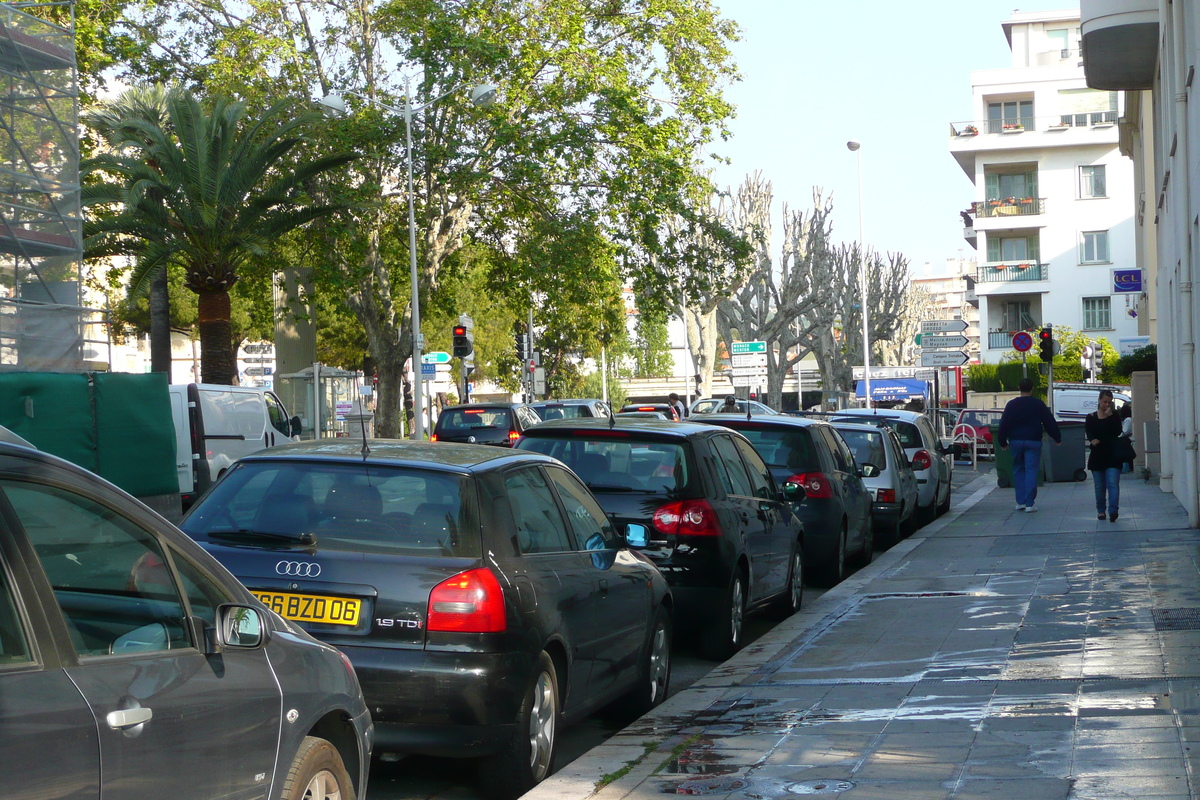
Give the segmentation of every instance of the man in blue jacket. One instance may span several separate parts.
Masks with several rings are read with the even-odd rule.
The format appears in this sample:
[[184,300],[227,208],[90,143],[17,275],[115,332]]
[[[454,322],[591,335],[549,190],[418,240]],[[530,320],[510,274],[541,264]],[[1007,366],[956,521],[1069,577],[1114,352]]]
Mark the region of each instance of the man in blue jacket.
[[1016,510],[1031,513],[1036,513],[1037,478],[1041,455],[1043,430],[1049,434],[1057,444],[1061,444],[1061,432],[1046,403],[1032,395],[1034,381],[1024,377],[1018,384],[1020,396],[1008,402],[1002,414],[997,433],[998,445],[1005,450],[1011,443],[1013,460],[1012,481],[1016,498]]

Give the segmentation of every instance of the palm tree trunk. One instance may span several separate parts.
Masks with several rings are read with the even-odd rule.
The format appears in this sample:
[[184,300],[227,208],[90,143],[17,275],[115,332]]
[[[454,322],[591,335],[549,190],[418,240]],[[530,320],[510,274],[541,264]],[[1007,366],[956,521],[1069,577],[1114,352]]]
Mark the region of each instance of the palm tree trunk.
[[231,305],[228,291],[198,293],[198,324],[201,349],[201,378],[204,383],[230,385],[234,383],[236,371],[232,348]]
[[171,382],[171,356],[170,310],[167,269],[163,266],[154,277],[151,284],[149,298],[150,324],[150,350],[151,372],[165,372]]

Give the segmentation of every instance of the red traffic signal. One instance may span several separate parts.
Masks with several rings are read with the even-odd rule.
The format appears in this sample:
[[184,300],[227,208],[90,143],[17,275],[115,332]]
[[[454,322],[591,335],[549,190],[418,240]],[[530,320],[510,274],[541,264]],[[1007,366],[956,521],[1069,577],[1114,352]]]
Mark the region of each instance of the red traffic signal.
[[454,337],[467,336],[467,328],[461,325],[453,326],[452,332]]
[[465,358],[471,355],[473,351],[473,337],[468,330],[467,326],[459,324],[452,327],[453,342],[452,353],[454,357],[461,358]]
[[1039,338],[1044,341],[1051,340],[1052,338],[1052,330],[1049,328],[1042,328],[1039,334]]
[[1053,360],[1054,348],[1052,326],[1047,325],[1042,327],[1039,333],[1039,355],[1043,361],[1048,363]]

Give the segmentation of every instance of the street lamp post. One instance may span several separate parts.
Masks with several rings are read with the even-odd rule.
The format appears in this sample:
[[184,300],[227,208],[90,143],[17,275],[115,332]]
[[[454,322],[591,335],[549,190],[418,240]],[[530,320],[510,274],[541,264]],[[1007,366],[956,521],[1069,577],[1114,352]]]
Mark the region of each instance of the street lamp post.
[[860,255],[860,309],[862,320],[863,352],[864,368],[864,396],[867,409],[872,407],[870,376],[870,354],[866,273],[867,265],[866,247],[864,229],[861,145],[858,141],[852,140],[847,142],[848,149],[857,154],[858,179],[859,233]]
[[[405,127],[405,152],[407,168],[407,190],[411,300],[412,355],[413,385],[413,413],[414,417],[412,438],[419,441],[425,439],[425,426],[423,412],[423,381],[421,377],[421,361],[424,342],[420,327],[419,287],[415,227],[415,195],[413,181],[413,164],[411,131],[413,114],[422,111],[463,87],[457,86],[422,104],[414,106],[411,100],[410,80],[406,78],[405,85],[404,106],[399,108],[355,91],[333,92],[317,102],[321,105],[338,113],[346,112],[344,94],[354,95],[394,113],[403,115]],[[485,84],[470,88],[471,103],[485,107],[494,102],[497,92],[496,86]]]

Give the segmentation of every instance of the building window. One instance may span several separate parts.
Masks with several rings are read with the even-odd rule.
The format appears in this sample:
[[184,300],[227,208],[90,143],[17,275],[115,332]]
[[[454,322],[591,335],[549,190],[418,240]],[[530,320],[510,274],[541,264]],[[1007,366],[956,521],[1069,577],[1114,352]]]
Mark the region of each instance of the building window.
[[1009,174],[985,173],[985,191],[987,200],[1001,200],[1009,198],[1034,198],[1038,196],[1037,179],[1037,171]]
[[1027,301],[1008,301],[1003,303],[1003,331],[1012,332],[1034,328],[1034,322],[1031,313],[1031,303]]
[[1106,263],[1110,262],[1108,243],[1108,231],[1092,231],[1082,233],[1081,254],[1081,263],[1085,264],[1092,263]]
[[1064,126],[1082,127],[1105,124],[1115,124],[1118,116],[1118,102],[1116,92],[1099,91],[1090,89],[1068,89],[1059,91],[1058,101],[1060,118],[1059,125]]
[[1027,100],[988,103],[988,133],[999,133],[1006,129],[1023,128],[1032,130],[1034,125],[1033,100]]
[[1104,165],[1080,166],[1080,198],[1106,198],[1106,169]]
[[1083,330],[1104,330],[1111,329],[1111,310],[1109,297],[1095,297],[1091,298],[1083,298]]
[[1038,240],[1037,236],[1019,237],[994,237],[988,236],[987,243],[988,261],[993,263],[1000,262],[1029,262],[1038,263]]

